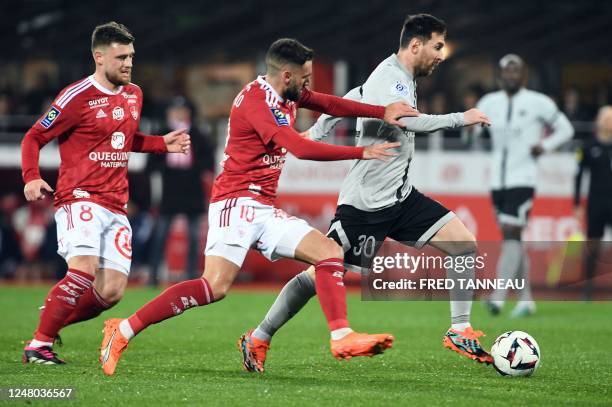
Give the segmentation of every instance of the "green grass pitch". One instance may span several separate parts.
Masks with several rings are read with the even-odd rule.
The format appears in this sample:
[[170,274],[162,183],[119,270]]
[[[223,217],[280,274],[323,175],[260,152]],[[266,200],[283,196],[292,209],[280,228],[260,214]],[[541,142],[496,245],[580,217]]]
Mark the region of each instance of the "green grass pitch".
[[[521,320],[488,316],[479,302],[474,304],[472,324],[488,333],[483,342],[488,349],[496,336],[507,330],[520,329],[533,335],[541,347],[542,365],[532,378],[507,378],[499,376],[492,368],[480,365],[441,347],[441,338],[449,324],[447,302],[362,302],[357,295],[349,295],[349,317],[354,328],[368,332],[390,332],[396,336],[395,346],[383,355],[372,358],[357,358],[347,362],[337,362],[329,353],[326,326],[317,301],[311,301],[299,315],[277,334],[272,344],[264,374],[250,374],[242,370],[235,341],[243,331],[257,324],[276,293],[235,291],[225,300],[212,306],[196,309],[146,330],[130,344],[114,377],[108,378],[102,374],[97,358],[104,317],[127,316],[158,292],[142,289],[129,290],[120,304],[97,319],[66,328],[62,333],[64,346],[56,350],[70,363],[65,366],[21,365],[21,349],[35,327],[39,306],[47,288],[0,287],[1,332],[0,339],[0,387],[76,387],[75,400],[65,403],[71,405],[234,405],[238,404],[277,405],[500,405],[612,405],[612,303],[541,302],[536,316]],[[61,405],[58,401],[35,401],[35,405]]]

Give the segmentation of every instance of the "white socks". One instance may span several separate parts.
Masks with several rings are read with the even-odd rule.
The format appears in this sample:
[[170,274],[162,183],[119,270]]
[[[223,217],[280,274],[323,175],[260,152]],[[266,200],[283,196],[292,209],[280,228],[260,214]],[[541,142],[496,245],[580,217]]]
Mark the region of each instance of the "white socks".
[[53,343],[51,342],[47,342],[39,341],[35,339],[33,339],[28,346],[36,348],[45,347],[52,347],[53,345]]
[[471,327],[471,324],[468,322],[464,322],[466,323],[460,323],[452,324],[451,328],[456,331],[460,332],[463,331],[469,327]]
[[342,328],[331,331],[331,339],[334,340],[339,340],[346,336],[347,335],[353,332],[353,330],[348,327],[344,327],[346,328]]
[[128,319],[125,319],[121,321],[119,325],[119,329],[122,335],[129,340],[131,340],[134,336],[135,335],[133,330],[128,321]]

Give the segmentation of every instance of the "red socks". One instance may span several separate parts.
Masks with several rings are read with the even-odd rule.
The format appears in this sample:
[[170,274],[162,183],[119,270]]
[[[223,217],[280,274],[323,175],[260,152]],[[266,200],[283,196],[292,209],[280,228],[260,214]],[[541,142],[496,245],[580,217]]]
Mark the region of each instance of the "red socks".
[[343,282],[344,270],[343,259],[331,258],[319,262],[315,264],[315,282],[316,292],[323,311],[326,317],[330,331],[333,331],[337,329],[349,327],[347,317],[346,290]]
[[67,319],[75,309],[80,298],[92,285],[94,276],[75,269],[68,269],[66,276],[51,288],[45,301],[45,307],[41,315],[39,324],[34,337],[37,340],[43,342],[53,342],[59,331],[65,324]]
[[169,318],[180,314],[186,310],[193,307],[206,305],[214,301],[211,289],[207,281],[203,278],[185,281],[174,285],[168,288],[155,298],[135,312],[132,316],[127,319],[135,335],[150,325],[158,323]]
[[115,304],[109,304],[104,300],[92,285],[81,297],[76,307],[72,312],[64,323],[64,326],[66,326],[94,318],[99,315],[104,311],[112,307]]

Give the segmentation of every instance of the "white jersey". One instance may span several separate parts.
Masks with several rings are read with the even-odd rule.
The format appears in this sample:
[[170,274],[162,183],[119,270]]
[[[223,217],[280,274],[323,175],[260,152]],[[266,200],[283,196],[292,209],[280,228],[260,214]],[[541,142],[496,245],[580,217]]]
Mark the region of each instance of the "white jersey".
[[[409,177],[410,164],[414,154],[414,132],[430,132],[445,128],[456,128],[464,125],[464,113],[452,113],[443,115],[432,115],[422,114],[417,117],[405,117],[400,120],[405,127],[404,129],[390,125],[378,119],[364,118],[357,118],[357,135],[356,146],[367,146],[385,141],[391,142],[400,141],[402,146],[394,150],[398,155],[387,162],[376,160],[354,160],[348,174],[344,180],[339,194],[338,205],[347,204],[364,211],[375,211],[389,207],[405,200],[413,189]],[[343,97],[371,104],[384,105],[400,101],[417,108],[416,83],[412,75],[399,61],[397,55],[393,54],[380,63],[361,87],[353,89]],[[322,115],[310,130],[310,139],[320,140],[331,132],[341,118]]]
[[[491,186],[493,190],[519,187],[535,187],[537,172],[537,159],[531,155],[531,147],[540,144],[546,152],[552,151],[572,138],[574,131],[568,119],[548,96],[522,87],[515,95],[509,96],[505,91],[501,90],[484,95],[478,103],[476,107],[489,117],[491,124],[489,131],[491,135],[492,145]],[[553,132],[545,138],[545,127],[550,127]],[[476,131],[482,129],[478,125]]]

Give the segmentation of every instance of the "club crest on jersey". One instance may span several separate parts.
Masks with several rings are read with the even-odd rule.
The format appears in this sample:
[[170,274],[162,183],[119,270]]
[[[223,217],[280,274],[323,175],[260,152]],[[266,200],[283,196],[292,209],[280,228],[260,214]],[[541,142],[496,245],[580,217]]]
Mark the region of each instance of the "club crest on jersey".
[[129,107],[129,108],[131,115],[134,120],[138,120],[138,110],[136,106],[133,105]]
[[112,116],[114,120],[123,120],[124,116],[124,110],[122,107],[118,106],[112,110]]
[[52,106],[50,109],[41,121],[40,124],[45,128],[49,128],[61,113],[56,107]]
[[120,132],[114,132],[111,137],[111,145],[115,150],[123,149],[125,144],[125,137],[124,133]]
[[279,109],[277,108],[270,108],[270,112],[271,111],[278,126],[289,126],[289,117]]

